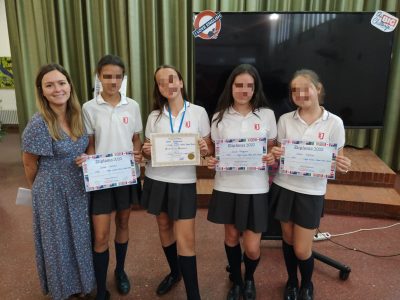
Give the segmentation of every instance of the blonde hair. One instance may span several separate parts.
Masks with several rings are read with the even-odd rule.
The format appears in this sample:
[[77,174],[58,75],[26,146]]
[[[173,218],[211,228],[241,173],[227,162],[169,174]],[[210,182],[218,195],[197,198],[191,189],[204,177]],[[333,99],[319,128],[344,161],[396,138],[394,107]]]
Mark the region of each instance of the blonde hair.
[[312,70],[306,69],[302,69],[295,72],[290,82],[289,87],[289,97],[293,102],[291,88],[291,84],[295,78],[300,77],[298,76],[304,77],[311,81],[311,82],[316,88],[320,88],[320,93],[319,91],[318,99],[320,104],[323,104],[324,101],[325,91],[324,87],[317,73]]
[[44,97],[42,87],[42,82],[44,75],[52,71],[57,70],[65,76],[71,88],[70,97],[67,103],[66,114],[66,120],[70,130],[73,140],[76,140],[84,134],[83,124],[81,110],[81,106],[79,102],[69,74],[61,65],[53,63],[41,67],[36,78],[36,104],[39,112],[47,124],[48,126],[51,137],[55,140],[62,140],[61,128],[57,120],[57,116],[50,106],[48,100]]

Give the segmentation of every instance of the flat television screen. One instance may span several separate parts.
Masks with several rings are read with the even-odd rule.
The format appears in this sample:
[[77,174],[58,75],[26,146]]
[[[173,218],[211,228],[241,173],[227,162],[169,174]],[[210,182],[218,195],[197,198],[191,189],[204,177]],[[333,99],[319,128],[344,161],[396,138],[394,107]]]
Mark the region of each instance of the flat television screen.
[[264,91],[268,99],[270,107],[274,110],[277,118],[284,113],[294,109],[288,97],[288,86],[293,73],[297,70],[305,68],[315,70],[319,75],[324,85],[326,94],[323,105],[328,110],[340,116],[347,128],[382,128],[387,94],[388,81],[391,61],[394,32],[383,32],[371,25],[372,13],[246,13],[222,13],[221,30],[217,38],[208,40],[195,38],[195,103],[205,107],[210,117],[214,113],[219,96],[230,73],[238,64],[247,63],[254,65],[258,70],[262,78]]

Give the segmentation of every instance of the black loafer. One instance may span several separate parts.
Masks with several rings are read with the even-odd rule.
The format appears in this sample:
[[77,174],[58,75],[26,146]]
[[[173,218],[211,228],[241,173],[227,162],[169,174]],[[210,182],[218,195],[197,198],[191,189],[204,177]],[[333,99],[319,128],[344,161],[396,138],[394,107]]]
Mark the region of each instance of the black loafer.
[[298,300],[313,300],[313,286],[312,282],[309,286],[305,287],[301,287],[299,294]]
[[174,285],[178,283],[182,278],[182,277],[180,274],[178,277],[174,277],[170,274],[163,279],[157,288],[156,293],[161,296],[162,295],[163,295],[170,291]]
[[240,300],[242,293],[243,295],[243,290],[241,286],[236,284],[233,284],[233,285],[229,291],[227,296],[227,300]]
[[245,283],[243,294],[245,300],[255,300],[256,298],[256,291],[255,284],[253,280],[246,280]]
[[125,295],[129,293],[130,289],[130,282],[126,273],[123,270],[120,274],[116,271],[114,272],[117,286],[117,289],[120,294]]
[[106,292],[104,299],[99,299],[97,295],[96,296],[95,300],[110,300],[110,296],[111,297],[109,292],[107,289]]
[[287,283],[284,292],[284,300],[297,300],[298,298],[298,286],[295,284],[293,284]]

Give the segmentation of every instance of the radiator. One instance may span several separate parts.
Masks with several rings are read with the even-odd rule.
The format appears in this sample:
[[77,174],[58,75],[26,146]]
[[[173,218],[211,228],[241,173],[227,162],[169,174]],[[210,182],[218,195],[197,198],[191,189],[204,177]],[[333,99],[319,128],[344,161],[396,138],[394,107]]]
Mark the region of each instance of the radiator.
[[18,124],[18,121],[17,110],[0,110],[0,123],[3,124]]

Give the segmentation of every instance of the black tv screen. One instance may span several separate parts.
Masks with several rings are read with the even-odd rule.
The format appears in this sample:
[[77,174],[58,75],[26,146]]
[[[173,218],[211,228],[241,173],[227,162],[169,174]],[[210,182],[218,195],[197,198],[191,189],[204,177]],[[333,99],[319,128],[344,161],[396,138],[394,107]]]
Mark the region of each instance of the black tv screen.
[[263,87],[270,106],[275,112],[277,118],[284,113],[294,109],[288,97],[288,85],[294,71],[305,68],[317,71],[324,85],[326,94],[323,105],[328,110],[341,117],[346,127],[377,128],[382,127],[386,101],[394,32],[383,32],[371,25],[372,13],[241,13],[222,13],[221,30],[217,38],[207,40],[195,37],[195,103],[205,107],[210,116],[214,113],[219,96],[231,71],[239,64],[246,63],[254,65],[259,72],[263,82]]

